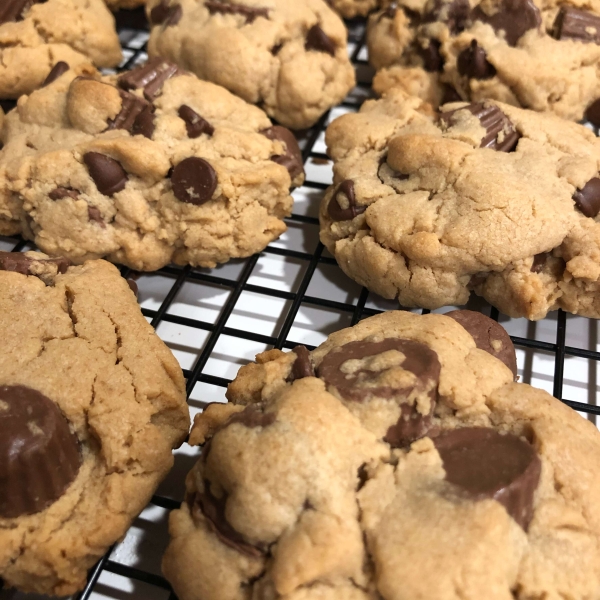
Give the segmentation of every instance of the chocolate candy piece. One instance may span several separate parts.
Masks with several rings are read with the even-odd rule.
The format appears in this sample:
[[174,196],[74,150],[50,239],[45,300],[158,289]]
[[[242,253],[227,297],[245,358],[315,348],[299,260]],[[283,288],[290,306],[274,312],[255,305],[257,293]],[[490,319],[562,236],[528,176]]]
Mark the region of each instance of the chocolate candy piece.
[[481,6],[478,6],[473,10],[471,15],[472,19],[481,21],[490,25],[497,32],[504,31],[507,43],[511,46],[515,46],[519,39],[530,29],[538,29],[541,25],[542,21],[539,9],[535,5],[532,0],[503,0],[497,11],[493,15],[489,15],[482,10]]
[[128,279],[126,281],[130,289],[134,294],[136,296],[136,300],[138,297],[138,287],[136,282],[132,279]]
[[182,8],[180,4],[175,4],[170,7],[167,15],[164,21],[164,25],[165,27],[177,25],[181,19],[183,12]]
[[68,259],[62,257],[47,259],[42,259],[32,258],[20,252],[8,252],[0,251],[0,270],[15,272],[26,275],[31,275],[31,267],[37,263],[53,263],[57,265],[58,272],[62,274],[66,272],[71,263]]
[[285,167],[288,171],[293,182],[296,177],[304,172],[302,156],[299,146],[295,137],[291,131],[284,127],[280,126],[273,126],[269,128],[261,130],[260,133],[271,140],[277,140],[284,143],[285,147],[285,154],[272,156],[271,160]]
[[265,406],[259,403],[247,405],[242,411],[233,414],[228,420],[225,426],[226,427],[235,423],[239,423],[246,427],[250,428],[267,427],[271,425],[275,422],[276,418],[274,413],[264,413]]
[[513,519],[526,531],[533,515],[533,497],[538,485],[541,471],[541,462],[532,446],[513,434],[501,434],[490,428],[464,428],[443,432],[433,440],[443,462],[447,481],[458,486],[473,500],[494,499],[502,504]]
[[548,257],[550,254],[546,252],[534,255],[532,265],[530,271],[534,273],[540,273],[543,269]]
[[[328,206],[328,213],[331,219],[335,221],[341,221],[353,219],[358,215],[363,213],[367,207],[358,205],[356,203],[354,188],[354,184],[352,180],[344,180],[338,187]],[[346,196],[348,203],[348,207],[342,210],[338,197],[342,194]]]
[[309,30],[306,37],[305,50],[313,50],[329,54],[335,56],[336,47],[335,43],[331,40],[320,26],[317,24],[312,27]]
[[143,88],[144,92],[144,97],[150,102],[159,94],[165,82],[169,79],[181,73],[177,65],[159,57],[148,60],[145,64],[119,76],[118,83],[121,88],[128,90]]
[[442,105],[447,103],[454,102],[459,102],[463,100],[459,94],[454,87],[448,84],[443,84],[443,95],[441,103]]
[[124,189],[128,179],[127,174],[119,162],[105,155],[95,152],[89,152],[83,155],[83,159],[87,167],[91,177],[99,191],[104,195],[111,196]]
[[440,72],[443,70],[444,60],[440,52],[441,43],[438,40],[432,39],[426,48],[419,47],[421,48],[419,50],[423,60],[425,70],[429,72]]
[[174,167],[172,175],[172,184],[173,192],[178,200],[196,205],[201,205],[210,200],[217,186],[217,174],[211,165],[204,159],[197,157],[192,157],[182,160],[178,165]]
[[595,100],[586,110],[585,114],[585,118],[591,122],[591,123],[597,127],[600,127],[600,99]]
[[430,22],[441,21],[446,23],[451,33],[455,35],[464,30],[470,15],[470,5],[468,0],[454,0],[450,2],[445,2],[442,0],[435,0],[433,4],[432,10],[427,13],[424,18],[424,22]]
[[40,0],[2,0],[0,7],[0,25],[8,22],[19,21],[23,19],[26,12],[30,9],[32,5],[38,2]]
[[461,75],[480,80],[488,79],[496,75],[496,68],[487,60],[487,55],[484,49],[478,45],[477,41],[473,39],[469,47],[462,51],[457,58],[457,67],[458,71]]
[[504,113],[495,105],[482,102],[478,102],[450,111],[441,114],[440,119],[446,122],[449,126],[453,124],[453,116],[460,110],[469,110],[472,114],[478,118],[481,124],[486,130],[486,134],[481,142],[480,147],[486,147],[499,151],[510,152],[516,148],[520,135],[516,132],[512,123]]
[[44,81],[41,87],[43,88],[52,83],[59,78],[59,77],[70,69],[69,64],[63,61],[58,61],[54,66]]
[[567,6],[561,6],[554,23],[552,32],[554,37],[559,40],[569,39],[582,42],[600,44],[600,17],[590,12],[576,8]]
[[[345,400],[361,402],[367,401],[372,397],[376,397],[400,401],[401,409],[401,414],[397,423],[389,427],[384,440],[394,447],[403,447],[425,435],[432,426],[433,413],[437,399],[437,388],[441,367],[437,354],[425,344],[411,340],[392,338],[387,338],[380,342],[355,341],[346,344],[339,349],[326,355],[317,369],[317,375],[336,390]],[[430,401],[430,412],[424,415],[417,410],[416,401],[412,404],[402,401],[420,395],[427,396]],[[400,369],[411,373],[415,376],[411,383],[401,386],[388,383]],[[404,357],[387,359],[378,365],[376,357],[393,350],[400,352]],[[374,357],[362,363],[358,361]]]
[[137,118],[145,109],[149,107],[149,103],[144,99],[123,90],[118,90],[122,100],[122,106],[120,111],[117,115],[114,120],[109,120],[107,130],[119,129],[123,129],[131,132]]
[[78,198],[80,194],[80,191],[70,188],[62,187],[58,187],[48,193],[51,200],[58,200],[63,199],[68,197],[74,199]]
[[217,0],[206,0],[205,5],[211,14],[219,13],[222,14],[237,14],[244,17],[246,23],[251,23],[258,17],[268,18],[268,8],[253,7]]
[[512,372],[516,379],[517,373],[516,353],[513,343],[505,329],[494,320],[479,312],[467,310],[455,310],[444,314],[452,318],[471,334],[478,348],[487,352],[504,363]]
[[98,223],[102,228],[106,228],[106,225],[102,217],[100,210],[96,207],[88,206],[88,216],[89,220]]
[[0,386],[0,518],[13,518],[42,511],[61,497],[77,475],[81,462],[78,439],[70,432],[68,422],[56,404],[36,390],[22,386]]
[[302,345],[298,345],[292,350],[296,355],[296,359],[293,364],[291,376],[288,381],[293,381],[307,377],[315,377],[315,372],[310,357],[310,353],[306,347]]
[[581,190],[577,190],[573,196],[573,199],[577,208],[587,217],[594,218],[600,211],[600,178],[596,177],[587,182],[585,186]]
[[169,0],[162,0],[159,4],[152,8],[149,19],[151,24],[157,25],[163,23],[167,18],[169,14],[170,9],[170,5]]
[[210,137],[214,134],[214,127],[209,122],[204,119],[190,107],[186,105],[182,105],[178,110],[179,117],[185,122],[187,131],[188,137],[193,139],[198,137],[205,133]]
[[149,103],[137,116],[131,128],[132,135],[142,135],[151,140],[155,129],[154,116],[154,107]]

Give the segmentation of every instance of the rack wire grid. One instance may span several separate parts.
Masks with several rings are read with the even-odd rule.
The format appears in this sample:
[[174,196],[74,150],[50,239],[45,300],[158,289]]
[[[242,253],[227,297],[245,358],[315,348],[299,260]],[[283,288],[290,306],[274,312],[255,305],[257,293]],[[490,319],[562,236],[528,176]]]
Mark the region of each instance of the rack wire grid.
[[[240,367],[268,348],[290,349],[301,343],[312,349],[331,333],[382,311],[400,308],[396,302],[386,301],[347,278],[318,239],[318,205],[324,191],[332,181],[331,161],[327,158],[324,137],[325,126],[341,114],[357,111],[363,101],[371,96],[372,71],[367,62],[364,19],[347,21],[349,36],[348,52],[356,68],[358,84],[342,104],[325,114],[314,127],[298,134],[307,176],[304,185],[294,191],[294,212],[287,221],[288,231],[259,254],[243,260],[235,260],[211,270],[169,266],[154,273],[138,273],[122,267],[122,276],[137,279],[141,311],[178,358],[187,380],[188,401],[192,417],[210,402],[225,402],[225,389]],[[594,423],[600,409],[597,405],[599,352],[597,321],[557,312],[536,323],[521,319],[510,319],[474,296],[466,307],[488,314],[507,328],[516,347],[520,380],[545,389]],[[168,512],[178,507],[183,497],[185,476],[199,456],[199,450],[185,445],[175,453],[175,467],[120,543],[115,544],[90,572],[85,590],[72,597],[77,600],[177,600],[168,582],[161,576],[160,559],[168,541],[167,526]],[[117,24],[125,56],[119,71],[146,61],[147,24],[142,9],[117,13]],[[16,251],[33,249],[24,239],[0,237],[0,249]],[[44,597],[0,589],[0,600],[32,600]]]

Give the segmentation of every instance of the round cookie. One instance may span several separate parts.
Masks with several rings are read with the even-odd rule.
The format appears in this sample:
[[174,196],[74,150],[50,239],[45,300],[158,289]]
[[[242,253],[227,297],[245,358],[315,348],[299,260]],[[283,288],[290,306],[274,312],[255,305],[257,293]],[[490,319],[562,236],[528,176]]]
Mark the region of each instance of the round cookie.
[[0,363],[0,574],[5,586],[42,594],[69,595],[84,587],[89,569],[127,530],[134,518],[139,514],[173,464],[172,449],[184,441],[189,425],[184,379],[179,364],[142,315],[133,293],[114,266],[104,261],[90,261],[77,268],[64,259],[51,259],[46,255],[30,251],[24,254],[0,252],[0,336],[3,342]]
[[[243,367],[228,388],[228,404],[212,404],[195,419],[189,443],[203,445],[202,455],[188,476],[186,500],[170,517],[171,540],[162,567],[180,600],[241,600],[248,597],[288,600],[403,600],[429,598],[447,600],[560,598],[592,598],[600,585],[600,519],[595,508],[600,498],[600,479],[595,458],[600,450],[600,436],[594,425],[541,390],[514,382],[512,369],[486,350],[485,338],[499,326],[482,315],[475,327],[471,313],[418,315],[397,311],[366,319],[355,326],[335,333],[312,353],[300,347],[287,354],[275,349],[257,356],[257,362]],[[504,356],[509,363],[515,361],[512,344]]]
[[600,126],[600,4],[575,1],[557,3],[537,0],[449,0],[394,1],[370,18],[368,29],[369,57],[374,67],[380,69],[373,82],[374,89],[381,94],[395,85],[437,106],[445,102],[457,100],[476,101],[491,99],[538,111],[551,111],[564,118],[577,121],[585,117]]
[[382,100],[366,102],[358,114],[344,115],[332,123],[325,134],[329,154],[334,160],[334,185],[329,188],[320,206],[321,239],[347,275],[386,298],[398,298],[401,305],[434,309],[446,305],[464,305],[473,290],[509,316],[538,320],[557,307],[587,317],[600,318],[600,226],[597,215],[600,210],[600,140],[586,128],[549,114],[540,114],[492,101],[472,104],[456,103],[443,106],[441,115],[431,115],[425,103],[394,88]]
[[354,70],[347,55],[347,32],[341,19],[321,0],[164,0],[149,0],[146,11],[151,24],[151,34],[148,46],[149,56],[160,56],[172,60],[180,66],[193,72],[201,78],[223,86],[247,101],[258,105],[281,125],[295,129],[309,128],[330,108],[341,102],[355,84]]
[[378,8],[381,3],[380,0],[326,0],[327,4],[331,7],[344,18],[353,18],[359,16],[365,16],[374,9]]
[[77,264],[89,259],[104,257],[139,270],[155,270],[171,262],[212,267],[231,258],[253,255],[286,230],[283,219],[290,214],[293,201],[289,187],[301,184],[304,177],[302,158],[295,137],[285,128],[272,125],[265,113],[210,82],[204,82],[163,59],[154,59],[142,66],[117,76],[102,77],[91,69],[68,69],[47,86],[19,100],[18,107],[5,116],[1,139],[4,144],[0,160],[0,229],[18,229],[47,254],[66,256]]
[[122,56],[119,39],[115,30],[115,23],[103,0],[44,0],[3,0],[0,9],[0,99],[17,98],[23,94],[28,94],[41,86],[56,62],[65,61],[73,66],[92,63],[99,67],[114,67],[120,63]]

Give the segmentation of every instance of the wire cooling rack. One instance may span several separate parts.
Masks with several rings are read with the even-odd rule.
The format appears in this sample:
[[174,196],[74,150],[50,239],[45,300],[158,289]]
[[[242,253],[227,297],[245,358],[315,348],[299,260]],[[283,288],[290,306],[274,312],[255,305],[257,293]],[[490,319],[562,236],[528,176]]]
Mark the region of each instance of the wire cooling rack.
[[[254,359],[254,354],[273,347],[290,349],[301,343],[312,349],[334,331],[385,310],[398,308],[397,303],[386,301],[349,280],[320,243],[318,233],[318,202],[332,179],[332,167],[325,153],[324,131],[329,122],[344,113],[356,111],[371,92],[372,73],[367,62],[364,20],[347,21],[349,32],[348,50],[357,72],[358,84],[343,103],[322,117],[316,126],[298,135],[308,179],[302,187],[294,191],[294,214],[287,220],[288,231],[259,254],[244,260],[234,260],[213,270],[168,266],[153,274],[139,274],[123,267],[122,274],[137,281],[142,312],[178,358],[186,378],[191,416],[213,401],[225,402],[225,388],[240,366]],[[594,422],[600,411],[598,404],[598,322],[557,312],[536,323],[506,317],[475,296],[466,307],[488,313],[508,330],[516,346],[520,380],[548,391]],[[169,511],[178,507],[183,497],[185,476],[197,459],[200,451],[185,445],[176,452],[175,467],[121,542],[115,545],[90,572],[85,590],[73,597],[77,600],[176,600],[169,584],[161,575],[160,560],[168,540],[167,525]],[[147,25],[142,10],[119,13],[117,21],[125,58],[119,69],[127,69],[146,60]],[[18,238],[0,238],[0,250],[26,250],[32,247]],[[0,590],[0,600],[32,600],[43,597]]]

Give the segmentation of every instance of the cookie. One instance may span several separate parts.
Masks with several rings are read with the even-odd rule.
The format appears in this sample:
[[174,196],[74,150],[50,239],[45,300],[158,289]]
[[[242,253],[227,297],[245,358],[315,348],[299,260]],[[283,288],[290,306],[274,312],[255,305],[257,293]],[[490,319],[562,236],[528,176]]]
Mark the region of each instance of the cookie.
[[370,12],[379,7],[381,1],[377,0],[326,0],[327,4],[330,6],[344,18],[353,18],[359,16],[365,16]]
[[293,134],[281,126],[273,126],[263,111],[244,102],[219,86],[205,82],[162,59],[154,59],[132,71],[104,77],[88,69],[67,69],[51,84],[19,100],[17,109],[6,115],[1,138],[5,145],[0,158],[0,222],[5,229],[17,228],[47,254],[65,256],[77,263],[101,257],[141,270],[155,270],[171,262],[212,267],[233,257],[247,257],[261,250],[287,229],[283,219],[290,214],[293,201],[289,187],[302,183],[304,177],[302,157]]
[[54,66],[62,60],[73,66],[91,62],[98,67],[114,67],[121,61],[122,55],[113,17],[102,0],[47,0],[43,2],[36,0],[3,0],[0,9],[0,99],[17,98],[23,94],[28,94],[42,86]]
[[115,267],[104,261],[90,261],[81,266],[71,266],[67,260],[33,252],[11,254],[0,251],[0,336],[3,342],[0,363],[0,573],[5,585],[25,591],[61,596],[73,594],[85,584],[88,570],[127,530],[173,464],[172,448],[179,445],[187,435],[189,420],[183,375],[176,360],[142,315],[133,293]]
[[487,316],[467,311],[423,315],[396,311],[376,316],[333,334],[312,353],[300,346],[290,353],[272,350],[257,356],[257,363],[244,366],[228,389],[229,404],[211,404],[195,420],[189,443],[203,445],[202,455],[188,476],[185,503],[170,515],[171,541],[162,568],[180,599],[227,600],[250,598],[277,598],[288,600],[506,599],[559,598],[592,598],[600,585],[600,521],[596,507],[600,497],[600,480],[595,458],[600,450],[600,436],[594,425],[543,391],[515,382],[515,351],[506,332]]
[[160,56],[174,61],[181,67],[193,72],[201,78],[221,85],[251,103],[258,105],[281,125],[294,129],[309,128],[330,108],[339,103],[354,86],[355,75],[347,53],[347,32],[341,19],[321,0],[177,0],[149,0],[146,11],[151,24],[151,33],[148,45],[149,56]]
[[325,134],[329,154],[334,160],[334,185],[327,190],[320,209],[321,239],[347,275],[385,298],[397,298],[402,306],[434,309],[446,305],[465,305],[472,289],[507,315],[535,320],[558,308],[589,317],[600,318],[600,226],[597,215],[600,210],[600,140],[586,128],[549,114],[542,114],[491,101],[470,104],[458,103],[444,105],[439,117],[429,113],[427,105],[396,88],[381,100],[366,102],[358,114],[344,115],[332,123]]
[[146,2],[146,0],[105,0],[106,3],[111,10],[117,10],[124,9],[129,10],[144,5]]
[[368,42],[370,61],[379,70],[372,85],[379,94],[396,85],[436,106],[452,100],[478,101],[490,99],[538,111],[550,111],[566,119],[578,121],[585,117],[600,126],[600,33],[600,9],[593,4],[543,2],[531,0],[433,0],[414,2],[402,1],[388,3],[387,7],[371,17],[368,29]]

